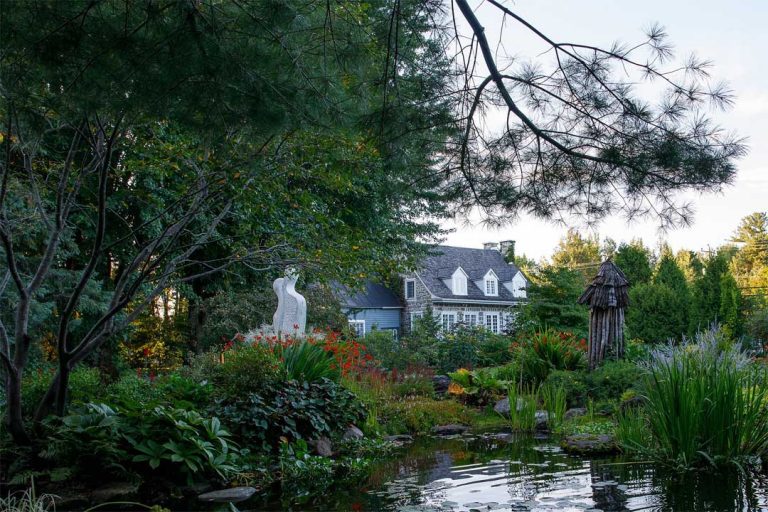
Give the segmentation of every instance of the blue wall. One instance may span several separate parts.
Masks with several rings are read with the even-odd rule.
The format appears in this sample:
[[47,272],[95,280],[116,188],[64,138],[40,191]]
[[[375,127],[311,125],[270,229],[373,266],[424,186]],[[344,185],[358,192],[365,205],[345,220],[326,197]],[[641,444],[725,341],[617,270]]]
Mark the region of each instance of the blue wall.
[[399,334],[401,331],[400,319],[401,315],[401,309],[357,309],[353,310],[347,310],[346,314],[349,320],[365,320],[365,330],[366,334],[370,332],[375,328],[380,330],[389,329],[397,329]]

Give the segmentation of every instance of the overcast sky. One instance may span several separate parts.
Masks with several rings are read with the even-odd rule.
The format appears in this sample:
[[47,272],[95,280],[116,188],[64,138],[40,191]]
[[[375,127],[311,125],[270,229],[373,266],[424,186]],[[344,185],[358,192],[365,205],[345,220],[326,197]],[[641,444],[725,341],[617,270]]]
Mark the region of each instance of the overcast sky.
[[[683,248],[698,250],[721,245],[729,239],[741,218],[753,212],[768,210],[768,57],[768,0],[737,0],[729,2],[709,0],[649,0],[629,2],[622,0],[519,0],[512,5],[516,12],[556,40],[609,46],[612,41],[637,42],[643,40],[643,30],[656,21],[664,26],[675,48],[676,58],[682,58],[692,53],[715,62],[710,74],[713,78],[726,80],[736,95],[735,104],[731,110],[712,116],[723,126],[748,138],[749,155],[739,161],[736,181],[721,194],[690,194],[696,213],[692,226],[661,234],[654,220],[629,223],[618,217],[607,218],[595,231],[601,238],[609,237],[619,242],[641,237],[648,246],[655,247],[664,239],[676,250]],[[464,218],[444,226],[456,230],[447,237],[446,244],[480,248],[483,242],[514,239],[518,251],[536,259],[550,255],[567,228],[525,216],[513,224],[498,230],[487,230],[473,218],[468,226]],[[509,25],[504,42],[508,54],[524,56],[536,51],[522,34],[520,26]],[[499,15],[490,5],[478,8],[478,17],[491,32],[498,25]]]

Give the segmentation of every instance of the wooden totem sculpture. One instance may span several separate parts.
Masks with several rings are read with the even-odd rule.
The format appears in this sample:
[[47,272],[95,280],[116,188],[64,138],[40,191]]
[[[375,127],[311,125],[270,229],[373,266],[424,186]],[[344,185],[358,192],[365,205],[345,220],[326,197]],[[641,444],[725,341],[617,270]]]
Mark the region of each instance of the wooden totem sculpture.
[[624,354],[624,325],[625,309],[629,305],[628,292],[629,282],[621,271],[610,259],[602,263],[596,276],[578,300],[579,304],[589,305],[590,309],[589,342],[588,353],[589,369],[593,371],[607,356],[621,358]]

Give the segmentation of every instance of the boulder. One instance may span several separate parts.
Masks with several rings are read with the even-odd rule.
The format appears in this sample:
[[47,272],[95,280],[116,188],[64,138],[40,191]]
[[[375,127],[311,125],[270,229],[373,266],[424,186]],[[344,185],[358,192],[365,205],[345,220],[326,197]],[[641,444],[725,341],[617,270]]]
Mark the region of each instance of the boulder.
[[320,437],[309,442],[308,445],[313,448],[316,454],[322,456],[326,457],[330,457],[333,455],[333,451],[332,444],[329,438],[325,437]]
[[383,438],[385,441],[392,442],[412,442],[414,438],[410,435],[406,435],[402,434],[400,435],[394,435],[386,436]]
[[567,453],[583,455],[604,454],[614,453],[618,450],[616,445],[614,436],[606,434],[594,435],[596,434],[577,434],[566,436],[561,442],[561,446]]
[[210,492],[199,495],[198,498],[200,501],[216,503],[234,503],[244,501],[250,498],[256,493],[256,489],[252,487],[234,487],[232,488],[224,489]]
[[448,425],[437,426],[432,429],[432,433],[436,435],[451,435],[462,434],[468,431],[469,427],[465,425],[455,424],[450,424]]
[[[510,411],[509,399],[508,397],[498,401],[494,406],[494,411],[501,415],[505,417],[509,417]],[[517,410],[519,411],[523,408],[524,404],[523,399],[517,398]]]
[[450,377],[446,375],[437,375],[432,378],[434,390],[437,395],[442,395],[446,394],[451,381]]
[[342,437],[343,440],[356,440],[361,439],[365,437],[363,432],[359,428],[354,425],[350,425],[345,432]]
[[546,411],[540,410],[535,412],[535,430],[539,431],[548,430],[548,412]]
[[584,416],[588,413],[586,408],[571,408],[566,411],[564,415],[564,420],[568,420]]

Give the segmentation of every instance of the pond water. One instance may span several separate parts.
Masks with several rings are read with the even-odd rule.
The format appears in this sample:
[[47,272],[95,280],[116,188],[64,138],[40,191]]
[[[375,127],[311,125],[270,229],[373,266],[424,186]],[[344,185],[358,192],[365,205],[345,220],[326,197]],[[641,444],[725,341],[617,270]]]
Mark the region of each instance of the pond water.
[[[768,510],[768,475],[758,472],[741,474],[736,470],[722,473],[700,472],[681,477],[647,463],[633,463],[615,457],[591,459],[565,455],[554,440],[498,433],[450,438],[422,438],[401,449],[397,456],[377,464],[367,481],[360,485],[336,491],[312,503],[293,506],[294,510],[394,511],[411,512],[462,511],[523,511],[648,510],[703,511]],[[276,503],[238,503],[239,510],[285,510],[284,505]]]

